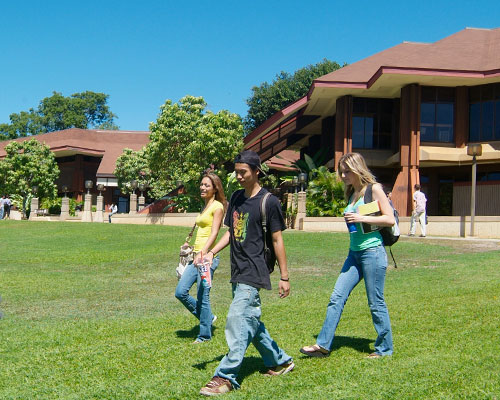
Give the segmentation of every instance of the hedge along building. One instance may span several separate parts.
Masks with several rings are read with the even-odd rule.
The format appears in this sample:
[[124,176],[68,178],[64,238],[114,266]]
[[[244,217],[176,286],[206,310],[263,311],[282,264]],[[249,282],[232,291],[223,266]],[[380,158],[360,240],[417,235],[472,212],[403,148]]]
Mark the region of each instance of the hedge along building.
[[302,153],[313,154],[321,148],[327,148],[330,160],[327,165],[335,169],[342,154],[353,151],[363,154],[378,180],[393,190],[392,200],[401,215],[410,215],[412,207],[412,191],[414,184],[420,183],[428,198],[428,214],[433,215],[468,215],[470,209],[471,167],[472,157],[468,156],[466,146],[470,143],[482,143],[483,153],[478,159],[478,185],[476,215],[500,215],[500,29],[476,29],[468,28],[434,43],[403,43],[314,80],[308,94],[275,114],[245,138],[245,148],[257,151],[265,161],[286,149],[300,149]]
[[60,175],[56,182],[60,196],[64,195],[63,186],[68,186],[68,195],[78,201],[82,201],[84,192],[86,194],[85,183],[86,179],[94,182],[91,192],[94,196],[92,203],[96,204],[97,184],[103,184],[106,189],[103,193],[105,206],[109,206],[112,202],[119,205],[119,212],[128,212],[129,202],[129,196],[122,194],[118,186],[118,181],[114,174],[117,159],[126,147],[135,150],[139,150],[149,142],[149,131],[143,131],[90,130],[74,128],[16,139],[9,141],[0,142],[0,158],[4,158],[6,154],[4,149],[7,144],[13,141],[21,142],[26,140],[33,139],[46,144],[55,155],[60,171]]

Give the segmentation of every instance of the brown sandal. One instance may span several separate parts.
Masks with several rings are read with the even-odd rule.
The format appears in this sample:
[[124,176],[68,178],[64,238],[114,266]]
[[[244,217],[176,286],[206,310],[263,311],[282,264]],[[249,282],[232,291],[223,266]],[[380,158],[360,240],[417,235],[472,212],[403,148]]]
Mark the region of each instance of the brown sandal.
[[371,359],[377,359],[382,357],[383,356],[375,352],[372,353],[365,357]]
[[322,357],[326,357],[328,356],[330,352],[316,344],[312,346],[305,346],[300,349],[300,352],[310,357],[318,357],[318,358]]

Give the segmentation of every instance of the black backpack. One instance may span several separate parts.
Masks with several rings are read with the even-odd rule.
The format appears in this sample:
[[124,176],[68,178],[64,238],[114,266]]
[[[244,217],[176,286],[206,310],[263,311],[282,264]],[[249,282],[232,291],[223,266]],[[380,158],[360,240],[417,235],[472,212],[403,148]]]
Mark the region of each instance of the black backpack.
[[[395,224],[391,227],[382,227],[379,231],[382,237],[383,242],[384,246],[389,246],[390,253],[392,258],[394,262],[395,268],[397,268],[397,264],[393,255],[391,247],[393,245],[398,241],[400,236],[399,221],[399,216],[398,212],[394,207],[391,201],[389,201],[392,208],[395,220]],[[373,201],[372,188],[372,184],[367,186],[364,197],[364,202],[365,204],[369,203]]]

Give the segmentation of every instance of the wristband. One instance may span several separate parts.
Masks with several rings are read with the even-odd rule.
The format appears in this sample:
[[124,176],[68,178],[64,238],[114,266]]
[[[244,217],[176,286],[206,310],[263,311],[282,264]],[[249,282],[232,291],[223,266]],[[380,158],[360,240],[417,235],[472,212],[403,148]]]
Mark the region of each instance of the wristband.
[[280,280],[285,282],[289,282],[289,277],[288,279],[280,278]]
[[214,258],[216,257],[216,254],[211,250],[210,250],[206,253],[209,254],[207,253],[212,253]]

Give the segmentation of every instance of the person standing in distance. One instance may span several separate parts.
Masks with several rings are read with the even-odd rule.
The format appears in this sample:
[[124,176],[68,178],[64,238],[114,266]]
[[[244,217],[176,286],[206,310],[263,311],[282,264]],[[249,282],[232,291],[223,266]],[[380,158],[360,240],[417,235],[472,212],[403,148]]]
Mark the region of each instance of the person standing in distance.
[[413,210],[411,218],[410,231],[409,236],[414,236],[416,231],[416,223],[418,219],[420,225],[421,233],[420,237],[426,237],[426,204],[427,200],[425,194],[420,191],[421,187],[418,183],[414,185],[415,192],[413,195]]
[[117,205],[113,203],[112,203],[109,208],[110,214],[109,212],[108,218],[110,224],[111,222],[111,217],[115,214],[117,213],[118,209]]
[[[200,390],[200,394],[207,396],[219,395],[240,387],[237,378],[246,350],[251,342],[257,348],[267,369],[266,375],[283,375],[293,370],[294,366],[292,358],[283,351],[271,337],[261,319],[261,300],[259,294],[260,289],[271,289],[270,275],[264,255],[264,233],[262,229],[260,204],[267,190],[261,187],[258,180],[261,166],[260,159],[257,153],[247,150],[238,155],[235,160],[236,177],[243,189],[233,193],[224,222],[230,228],[207,255],[210,259],[230,244],[231,279],[233,299],[228,312],[225,333],[229,350],[218,366],[212,379]],[[278,199],[271,195],[266,202],[267,225],[272,237],[272,243],[280,269],[279,298],[285,298],[290,294],[290,288],[285,249],[281,232],[286,228],[281,211],[281,206]]]

